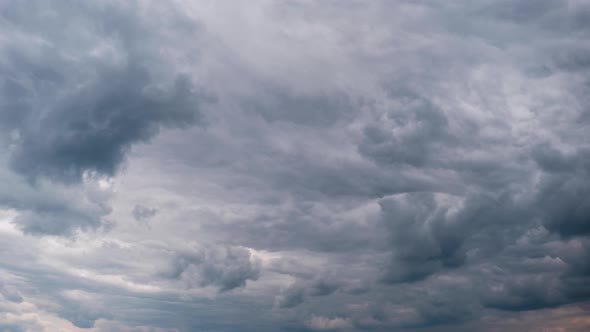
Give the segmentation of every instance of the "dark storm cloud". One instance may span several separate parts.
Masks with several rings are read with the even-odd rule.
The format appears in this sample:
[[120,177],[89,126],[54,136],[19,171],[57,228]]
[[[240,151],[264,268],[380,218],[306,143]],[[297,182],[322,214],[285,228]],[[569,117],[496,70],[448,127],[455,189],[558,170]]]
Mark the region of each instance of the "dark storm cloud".
[[392,244],[395,252],[391,270],[386,273],[384,280],[389,282],[404,281],[416,281],[424,278],[443,267],[451,267],[463,264],[465,254],[461,249],[463,241],[466,235],[461,233],[466,231],[465,227],[460,224],[460,220],[445,220],[446,209],[439,210],[432,195],[422,195],[418,194],[409,196],[406,202],[399,203],[394,200],[388,200],[382,201],[381,205],[384,212],[384,221],[391,229],[392,237]]
[[587,197],[590,192],[590,183],[584,180],[580,181],[580,177],[576,176],[567,175],[554,177],[550,176],[545,181],[542,194],[539,198],[539,204],[544,214],[545,224],[548,229],[556,232],[566,237],[588,235],[590,232],[590,202]]
[[545,225],[550,230],[556,232],[565,237],[570,237],[578,235],[586,235],[590,233],[590,201],[587,196],[590,192],[590,152],[585,149],[580,149],[568,155],[564,154],[552,147],[544,145],[536,148],[533,152],[534,159],[545,172],[541,180],[539,193],[536,203],[540,208]]
[[[32,42],[26,43],[16,38],[7,42],[0,67],[2,74],[2,97],[9,102],[2,105],[3,127],[13,136],[10,142],[11,166],[15,171],[33,179],[43,176],[66,182],[79,181],[84,172],[89,171],[112,176],[123,161],[132,144],[146,141],[156,135],[161,127],[185,127],[199,120],[200,97],[188,77],[175,74],[174,68],[164,60],[155,59],[155,50],[149,48],[158,38],[140,32],[147,27],[146,19],[118,4],[104,5],[76,4],[70,8],[67,3],[58,2],[51,6],[35,1],[29,15],[25,15],[23,4],[5,5],[2,12],[5,27],[13,35]],[[94,43],[102,44],[108,57],[102,58],[91,53],[100,51]],[[65,39],[56,31],[61,26],[72,27]],[[71,12],[67,17],[42,14],[61,11]],[[171,74],[157,75],[168,67]]]
[[[514,218],[528,218],[526,214],[520,212],[518,207],[512,206],[509,197],[493,198],[480,195],[461,197],[439,193],[415,193],[381,200],[382,219],[391,235],[392,260],[383,277],[384,282],[398,282],[419,281],[440,270],[456,268],[466,263],[467,253],[475,247],[482,253],[497,250],[496,240],[502,242],[503,238],[497,238],[496,231],[504,227]],[[484,240],[487,243],[477,243]],[[482,234],[488,236],[482,238]]]
[[320,2],[150,2],[51,3],[6,1],[0,5],[0,138],[2,142],[0,205],[1,310],[15,319],[0,315],[0,327],[51,331],[50,320],[99,331],[115,330],[296,331],[325,330],[361,331],[466,331],[523,330],[519,323],[503,329],[498,322],[519,321],[527,329],[535,329],[534,314],[546,313],[547,325],[580,331],[590,298],[590,148],[588,144],[590,60],[588,40],[590,7],[585,1],[483,1],[433,2],[426,1]]
[[194,96],[188,79],[178,78],[170,89],[162,90],[150,86],[152,82],[148,72],[140,68],[124,68],[113,70],[108,73],[99,74],[95,83],[76,91],[44,116],[29,128],[25,128],[20,132],[22,136],[13,151],[12,166],[16,171],[25,175],[35,177],[42,175],[65,181],[79,179],[84,171],[93,171],[107,175],[113,175],[122,161],[131,144],[147,140],[156,134],[161,126],[183,126],[195,121],[197,100]]
[[[275,216],[267,207],[262,217],[245,217],[230,226],[216,222],[207,229],[227,234],[228,239],[259,249],[283,250],[298,248],[353,254],[359,248],[390,253],[380,280],[390,301],[399,304],[398,294],[409,282],[433,291],[443,286],[434,284],[437,277],[460,276],[464,283],[480,283],[479,287],[463,286],[439,301],[419,300],[397,310],[409,315],[403,323],[381,314],[352,318],[357,327],[387,330],[408,327],[430,327],[435,331],[446,324],[462,324],[492,308],[508,311],[522,311],[556,307],[584,300],[584,295],[574,297],[572,285],[580,285],[585,279],[572,267],[586,255],[586,247],[569,256],[550,249],[551,243],[586,237],[587,167],[584,161],[585,124],[578,121],[586,110],[583,84],[575,88],[560,80],[577,79],[584,83],[584,52],[573,50],[573,44],[562,43],[561,32],[576,30],[575,40],[584,34],[567,2],[545,2],[540,5],[508,2],[505,7],[488,2],[451,6],[439,5],[447,17],[427,5],[416,6],[414,14],[435,19],[445,33],[425,42],[427,47],[416,46],[416,58],[395,58],[402,64],[392,72],[412,79],[407,82],[400,80],[381,86],[386,97],[368,108],[373,112],[354,123],[354,144],[363,161],[349,168],[344,161],[308,158],[300,150],[284,152],[258,148],[256,152],[276,157],[251,160],[232,155],[236,159],[264,169],[265,183],[278,193],[288,193],[303,201],[322,200],[325,205],[343,207],[326,198],[344,197],[348,194],[358,199],[378,202],[381,214],[379,223],[347,228],[343,219],[333,224],[334,214],[326,217],[304,205],[287,208]],[[302,312],[320,302],[326,304],[337,291],[314,299],[303,275],[292,272],[300,281],[283,290],[277,299],[277,307]],[[511,250],[518,247],[521,260],[556,257],[564,262],[536,277],[523,262],[511,261]],[[307,128],[305,121],[281,113],[283,106],[277,111],[263,116],[271,127],[284,120]],[[495,280],[473,271],[473,267],[487,262],[507,273]],[[520,243],[538,229],[549,232],[535,245],[525,246]],[[547,33],[559,37],[537,44],[525,42],[532,36]],[[530,68],[544,64],[550,68],[546,76],[528,76]],[[558,89],[560,93],[547,99],[533,90]],[[356,243],[370,232],[387,233],[389,241],[385,246],[382,237],[372,236]],[[547,31],[550,22],[560,21],[562,31]],[[464,14],[476,15],[451,24],[446,21]],[[340,306],[325,317],[344,316]],[[496,81],[502,81],[510,92],[496,90]],[[470,54],[454,53],[450,44]],[[244,172],[262,178],[254,168]],[[563,153],[552,145],[556,143],[568,151]],[[558,113],[561,107],[567,114],[562,119]],[[406,47],[415,46],[408,35]],[[567,104],[556,109],[557,99]],[[552,49],[539,57],[538,50]],[[378,298],[378,294],[370,291],[371,300]],[[521,106],[531,113],[521,115]],[[276,172],[279,180],[272,184]],[[552,128],[559,117],[560,125]],[[305,117],[305,110],[296,116]]]
[[[158,53],[157,48],[174,42],[173,38],[161,38],[156,33],[146,34],[152,21],[141,14],[133,4],[125,5],[113,2],[98,4],[74,4],[59,1],[51,4],[38,1],[27,4],[9,2],[2,4],[1,13],[3,30],[8,31],[0,55],[0,112],[3,142],[7,152],[7,163],[12,170],[28,179],[35,187],[24,191],[51,187],[41,179],[76,185],[85,181],[84,177],[113,176],[125,160],[126,155],[134,144],[148,141],[159,133],[161,128],[182,128],[200,122],[200,105],[205,97],[194,85],[191,78],[177,71],[169,60]],[[107,202],[96,202],[91,196],[90,201],[95,207],[80,208],[84,203],[74,204],[49,198],[47,202],[30,202],[9,192],[0,196],[0,203],[23,211],[14,222],[28,234],[71,235],[77,230],[93,230],[109,224],[104,218],[112,211]],[[178,14],[175,21],[165,21],[168,8],[162,7],[162,32],[172,26],[188,31],[192,29]],[[69,30],[65,36],[61,29]]]

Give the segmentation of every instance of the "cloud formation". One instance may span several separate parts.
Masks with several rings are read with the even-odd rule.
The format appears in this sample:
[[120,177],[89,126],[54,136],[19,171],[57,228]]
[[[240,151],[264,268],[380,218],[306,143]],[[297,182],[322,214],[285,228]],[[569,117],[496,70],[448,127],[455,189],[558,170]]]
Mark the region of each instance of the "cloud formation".
[[579,0],[515,1],[300,1],[296,2],[172,1],[22,2],[9,0],[0,3],[0,235],[0,331],[415,331],[458,331],[587,330],[590,295],[590,93],[590,4]]

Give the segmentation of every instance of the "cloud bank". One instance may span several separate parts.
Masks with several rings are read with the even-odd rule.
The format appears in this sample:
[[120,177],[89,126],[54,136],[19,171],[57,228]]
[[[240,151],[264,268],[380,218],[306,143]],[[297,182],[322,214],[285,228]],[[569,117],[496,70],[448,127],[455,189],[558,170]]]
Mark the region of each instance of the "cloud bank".
[[540,1],[265,1],[97,1],[80,3],[66,0],[25,2],[8,0],[0,3],[0,274],[0,330],[13,331],[387,331],[520,331],[524,330],[583,331],[590,329],[590,127],[590,3],[576,0]]

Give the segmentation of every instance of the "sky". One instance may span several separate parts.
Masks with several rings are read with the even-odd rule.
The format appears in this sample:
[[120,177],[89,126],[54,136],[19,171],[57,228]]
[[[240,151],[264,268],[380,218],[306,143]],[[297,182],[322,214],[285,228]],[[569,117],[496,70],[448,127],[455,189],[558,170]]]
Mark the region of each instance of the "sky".
[[504,331],[582,332],[590,330],[590,0],[413,0],[194,0],[146,1],[0,0],[0,332],[182,332],[297,332],[330,331],[421,332]]

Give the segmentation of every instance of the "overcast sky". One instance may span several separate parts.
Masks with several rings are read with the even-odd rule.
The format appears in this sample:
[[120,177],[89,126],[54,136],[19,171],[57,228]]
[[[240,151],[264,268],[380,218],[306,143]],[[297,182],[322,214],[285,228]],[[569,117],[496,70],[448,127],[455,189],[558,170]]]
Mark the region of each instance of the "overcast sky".
[[406,0],[254,0],[150,1],[0,0],[0,331],[208,332],[415,331],[514,331],[581,332],[590,330],[590,1],[582,0]]

